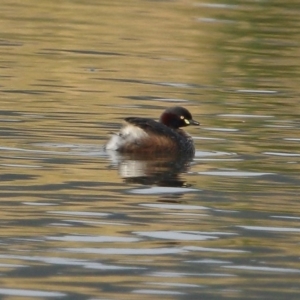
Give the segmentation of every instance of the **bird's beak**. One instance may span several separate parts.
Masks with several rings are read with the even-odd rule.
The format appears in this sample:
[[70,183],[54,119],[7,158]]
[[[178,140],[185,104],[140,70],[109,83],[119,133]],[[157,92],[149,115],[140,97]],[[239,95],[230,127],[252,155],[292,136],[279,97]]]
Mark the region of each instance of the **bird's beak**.
[[192,125],[198,125],[196,126],[200,125],[200,123],[194,120],[189,120],[189,124]]

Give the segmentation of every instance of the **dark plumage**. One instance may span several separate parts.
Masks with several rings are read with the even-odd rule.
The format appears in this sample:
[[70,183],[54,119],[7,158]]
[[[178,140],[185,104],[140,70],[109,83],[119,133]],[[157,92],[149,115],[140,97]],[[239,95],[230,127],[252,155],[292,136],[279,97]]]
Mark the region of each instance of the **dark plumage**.
[[172,107],[167,109],[166,109],[160,118],[160,122],[148,118],[130,117],[124,119],[128,123],[118,134],[114,135],[106,145],[106,150],[114,150],[125,153],[158,153],[173,154],[177,153],[188,154],[194,154],[194,147],[192,137],[179,128],[191,125],[199,125],[198,121],[193,121],[192,116],[188,110],[182,107]]

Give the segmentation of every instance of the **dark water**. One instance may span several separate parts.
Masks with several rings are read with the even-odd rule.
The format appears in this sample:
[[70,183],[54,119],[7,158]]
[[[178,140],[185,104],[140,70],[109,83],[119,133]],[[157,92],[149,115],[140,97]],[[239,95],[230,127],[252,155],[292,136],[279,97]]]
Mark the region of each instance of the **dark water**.
[[[0,165],[1,169],[0,210],[1,237],[0,241],[1,299],[102,299],[300,299],[300,146],[299,122],[300,7],[297,1],[237,1],[227,2],[159,1],[2,1],[0,13],[0,104]],[[202,126],[186,129],[194,138],[197,151],[194,160],[152,159],[125,157],[103,152],[102,147],[110,133],[119,129],[122,118],[132,115],[157,118],[163,109],[172,105],[186,106]]]

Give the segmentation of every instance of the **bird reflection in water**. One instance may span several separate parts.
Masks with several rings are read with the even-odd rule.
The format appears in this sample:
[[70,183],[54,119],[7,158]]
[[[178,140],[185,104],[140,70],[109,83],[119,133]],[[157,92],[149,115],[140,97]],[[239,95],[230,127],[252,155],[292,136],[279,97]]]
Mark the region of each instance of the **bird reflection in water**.
[[122,154],[115,151],[108,151],[113,166],[117,166],[120,176],[128,183],[134,183],[152,185],[171,187],[186,187],[191,186],[181,178],[181,174],[187,172],[189,169],[193,159],[193,155],[156,155],[126,154]]

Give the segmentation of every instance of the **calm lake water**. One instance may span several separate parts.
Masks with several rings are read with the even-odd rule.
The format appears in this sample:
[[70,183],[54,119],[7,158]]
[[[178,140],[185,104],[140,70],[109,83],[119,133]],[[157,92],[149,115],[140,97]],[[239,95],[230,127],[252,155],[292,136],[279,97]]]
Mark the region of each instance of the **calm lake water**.
[[[199,1],[44,1],[14,1],[2,0],[0,14],[0,129],[1,133],[0,156],[0,221],[1,227],[0,250],[0,298],[5,300],[38,299],[138,300],[159,299],[185,300],[198,299],[300,299],[300,86],[299,82],[300,48],[300,1],[229,1],[225,2]],[[195,139],[196,155],[192,161],[181,159],[123,157],[114,153],[106,154],[102,148],[110,133],[118,130],[125,116],[139,116],[158,118],[164,108],[174,105],[186,106],[202,126],[186,129]]]

